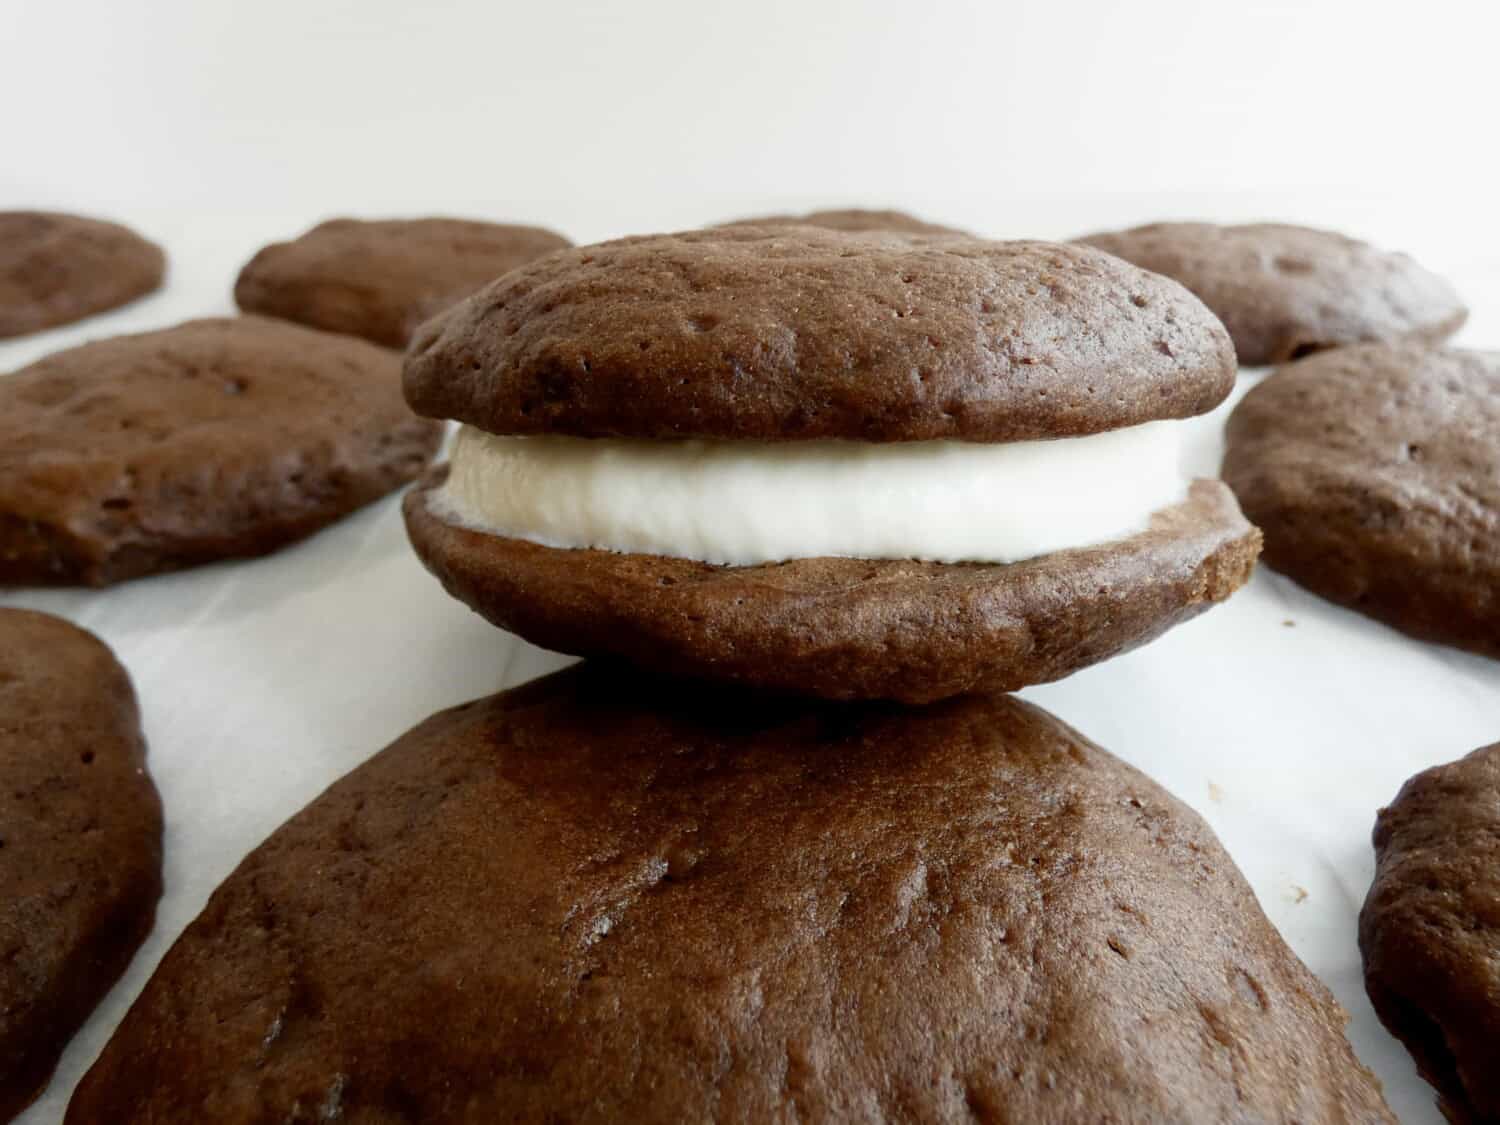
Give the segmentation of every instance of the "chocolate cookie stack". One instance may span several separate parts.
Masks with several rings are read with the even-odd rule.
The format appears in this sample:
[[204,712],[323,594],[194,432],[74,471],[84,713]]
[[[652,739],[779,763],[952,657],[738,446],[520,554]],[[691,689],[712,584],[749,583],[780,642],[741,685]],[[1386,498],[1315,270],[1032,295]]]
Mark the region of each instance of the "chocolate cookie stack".
[[1223,484],[1178,476],[1176,428],[1224,399],[1236,372],[1228,333],[1187,289],[1090,247],[751,224],[558,251],[502,277],[415,334],[405,365],[406,396],[418,413],[463,422],[450,462],[407,498],[414,547],[449,590],[495,622],[543,645],[603,659],[433,717],[337,784],[252,853],[176,945],[73,1100],[68,1121],[369,1121],[1392,1121],[1376,1082],[1352,1057],[1338,1005],[1282,942],[1207,826],[1165,791],[1052,717],[1001,692],[1061,676],[1142,643],[1231,594],[1249,576],[1260,542]]

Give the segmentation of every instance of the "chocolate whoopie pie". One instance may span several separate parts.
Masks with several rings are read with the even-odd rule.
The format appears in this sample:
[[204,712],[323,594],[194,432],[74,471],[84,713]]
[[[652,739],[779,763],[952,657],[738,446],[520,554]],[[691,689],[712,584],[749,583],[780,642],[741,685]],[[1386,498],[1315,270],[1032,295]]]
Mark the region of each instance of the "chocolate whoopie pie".
[[38,211],[0,212],[0,338],[13,337],[73,322],[128,303],[159,288],[165,275],[166,257],[158,246],[120,224],[73,215]]
[[359,336],[388,347],[403,348],[419,324],[488,282],[548,252],[571,245],[567,239],[543,228],[444,218],[369,221],[343,218],[323,222],[293,241],[272,244],[259,251],[242,269],[235,286],[235,300],[242,310],[301,323],[320,329]]
[[362,341],[256,317],[194,321],[160,331],[117,337],[58,352],[0,380],[0,584],[104,584],[219,559],[264,554],[310,534],[414,478],[427,466],[441,439],[440,425],[412,415],[401,399],[397,356]]
[[332,787],[247,857],[172,949],[72,1099],[69,1124],[325,1120],[422,1123],[768,1121],[1226,1121],[1391,1122],[1376,1080],[1358,1064],[1342,1032],[1347,1016],[1264,918],[1249,887],[1201,819],[1153,783],[1044,712],[1008,696],[959,698],[925,709],[756,697],[584,666],[433,716]]
[[1445,1114],[1458,1125],[1500,1122],[1500,978],[1500,743],[1410,778],[1389,808],[1380,810],[1373,836],[1377,864],[1375,879],[1360,915],[1359,934],[1367,990],[1376,1011],[1389,1030],[1409,1048],[1423,1076],[1441,1092]]
[[1276,364],[1329,348],[1364,342],[1411,340],[1436,344],[1459,330],[1468,312],[1450,284],[1403,254],[1385,251],[1333,232],[1286,224],[1258,223],[1225,226],[1194,222],[1164,222],[1080,239],[1151,271],[1179,280],[1217,314],[1229,330],[1241,363],[1248,365]]
[[738,220],[721,225],[727,227],[754,226],[803,225],[848,232],[893,232],[914,234],[967,236],[967,232],[955,228],[928,222],[903,211],[871,209],[833,209],[817,211],[801,215],[774,215]]
[[1231,345],[1219,322],[1182,287],[1088,247],[748,226],[634,238],[561,252],[506,276],[423,328],[406,356],[405,393],[418,413],[464,422],[452,461],[406,500],[407,525],[417,552],[451,592],[499,625],[560,652],[618,656],[660,670],[837,698],[881,697],[923,702],[981,686],[1006,689],[1056,678],[1146,641],[1238,589],[1251,570],[1259,539],[1221,483],[1180,478],[1174,420],[1208,411],[1226,395],[1236,374]]
[[162,887],[162,814],[159,798],[145,767],[145,750],[134,693],[126,673],[103,642],[67,622],[42,613],[0,607],[0,943],[0,1122],[15,1117],[43,1090],[66,1044],[123,972],[151,928]]
[[1417,636],[1500,658],[1500,354],[1407,345],[1345,347],[1281,367],[1247,394],[1228,419],[1223,474],[1249,517],[1264,530],[1266,562],[1321,596]]

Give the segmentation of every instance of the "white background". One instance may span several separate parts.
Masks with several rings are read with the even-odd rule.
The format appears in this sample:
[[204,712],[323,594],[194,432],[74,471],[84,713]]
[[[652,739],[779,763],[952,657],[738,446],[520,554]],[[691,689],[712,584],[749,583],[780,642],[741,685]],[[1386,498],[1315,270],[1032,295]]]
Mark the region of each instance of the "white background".
[[1034,200],[1086,201],[1083,222],[1161,212],[1161,193],[1214,197],[1214,213],[1250,211],[1294,199],[1303,218],[1336,222],[1353,196],[1382,221],[1371,233],[1424,250],[1429,240],[1488,239],[1497,166],[1495,53],[1500,5],[1472,0],[1278,0],[1249,4],[1196,0],[1114,3],[1073,0],[760,0],[732,4],[707,0],[509,0],[0,0],[1,204],[35,202],[143,217],[163,209],[287,213],[297,222],[326,213],[457,209],[550,222],[579,238],[667,227],[788,202],[890,201],[997,234],[1027,229]]
[[[1165,3],[998,2],[520,3],[267,0],[248,2],[0,0],[0,206],[78,209],[130,221],[167,245],[174,264],[166,292],[112,316],[0,346],[0,371],[81,339],[226,310],[234,270],[258,246],[331,214],[449,213],[545,223],[581,241],[789,207],[854,203],[901,206],[993,236],[1054,236],[1154,217],[1282,217],[1330,225],[1411,251],[1456,279],[1476,310],[1463,342],[1500,347],[1500,250],[1491,206],[1496,180],[1494,49],[1500,5],[1443,2]],[[390,500],[279,556],[92,592],[0,592],[0,603],[50,608],[101,632],[129,664],[143,699],[154,770],[168,809],[167,893],[156,935],[70,1053],[27,1124],[57,1121],[69,1090],[171,940],[242,854],[323,786],[432,710],[532,675],[557,661],[505,638],[444,597],[411,557]],[[1265,571],[1231,603],[1142,651],[1029,694],[1168,785],[1212,821],[1290,942],[1352,1010],[1351,1037],[1405,1121],[1439,1121],[1405,1054],[1376,1025],[1360,988],[1353,925],[1371,871],[1367,834],[1375,810],[1410,772],[1500,736],[1500,665],[1414,642],[1319,602]],[[1219,418],[1198,425],[1198,457],[1213,464]]]

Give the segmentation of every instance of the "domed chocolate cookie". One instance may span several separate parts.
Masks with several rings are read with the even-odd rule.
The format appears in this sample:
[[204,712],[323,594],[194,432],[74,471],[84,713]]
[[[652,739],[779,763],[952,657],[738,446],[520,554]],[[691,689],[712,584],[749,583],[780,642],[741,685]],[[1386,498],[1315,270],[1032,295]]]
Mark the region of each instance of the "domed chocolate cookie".
[[247,858],[173,948],[73,1098],[68,1123],[309,1120],[459,1122],[899,1121],[1391,1121],[1374,1078],[1357,1063],[1343,1035],[1344,1012],[1278,937],[1235,867],[1200,818],[1144,777],[1038,709],[1008,697],[967,697],[922,710],[765,699],[583,667],[433,717],[327,791]]
[[127,674],[104,644],[83,630],[43,613],[0,608],[0,884],[0,1120],[10,1121],[41,1092],[66,1044],[122,973],[151,928],[162,885],[162,820],[160,800],[145,767],[145,751],[135,699]]
[[902,211],[873,209],[834,209],[817,211],[801,215],[772,215],[739,220],[721,225],[730,226],[804,225],[848,232],[877,232],[881,231],[933,235],[967,235],[966,231],[928,222]]
[[1500,987],[1495,970],[1500,961],[1500,747],[1499,743],[1476,751],[1461,760],[1425,771],[1407,781],[1391,806],[1380,811],[1375,830],[1376,876],[1361,913],[1359,930],[1367,990],[1380,1019],[1412,1052],[1424,1077],[1442,1093],[1446,1114],[1455,1122],[1500,1122],[1500,1072],[1496,1066],[1500,1029]]
[[1222,319],[1232,336],[1241,364],[1255,365],[1279,363],[1321,350],[1361,342],[1410,340],[1438,343],[1459,329],[1468,313],[1451,285],[1403,254],[1388,252],[1333,232],[1285,224],[1259,223],[1227,226],[1192,222],[1168,222],[1088,236],[1081,241],[1183,283]]
[[160,248],[127,228],[111,222],[52,212],[17,211],[0,213],[0,338],[12,337],[66,324],[128,303],[159,288],[165,273],[165,256]]
[[442,218],[376,221],[337,219],[324,222],[293,241],[272,244],[259,251],[242,270],[235,285],[235,299],[243,311],[291,320],[324,330],[359,336],[389,347],[403,348],[417,325],[488,282],[533,259],[570,244],[566,238],[541,228]]
[[0,584],[100,584],[225,558],[263,554],[308,535],[415,477],[428,463],[442,438],[440,425],[413,416],[401,399],[398,362],[392,353],[359,341],[259,317],[192,321],[169,329],[101,341],[56,353],[0,380]]
[[911,441],[931,439],[1002,442],[1075,436],[1204,413],[1226,397],[1236,375],[1232,346],[1217,320],[1182,286],[1087,247],[874,233],[860,235],[807,227],[735,227],[632,238],[560,252],[500,279],[426,326],[409,349],[404,375],[408,401],[423,415],[456,419],[492,433],[676,439]]
[[934,699],[979,687],[1010,689],[1058,677],[1139,644],[1231,594],[1248,576],[1259,542],[1221,483],[1183,480],[1173,420],[1208,410],[1226,395],[1235,376],[1231,344],[1219,323],[1182,287],[1086,247],[750,226],[630,239],[562,252],[501,279],[424,328],[405,361],[406,395],[418,412],[464,421],[450,468],[436,471],[405,505],[413,545],[450,591],[498,624],[560,651],[618,656],[655,669],[836,698]]
[[1247,394],[1229,418],[1223,474],[1249,517],[1265,531],[1266,562],[1316,593],[1422,638],[1500,658],[1500,403],[1500,354],[1406,345],[1345,347],[1282,367]]

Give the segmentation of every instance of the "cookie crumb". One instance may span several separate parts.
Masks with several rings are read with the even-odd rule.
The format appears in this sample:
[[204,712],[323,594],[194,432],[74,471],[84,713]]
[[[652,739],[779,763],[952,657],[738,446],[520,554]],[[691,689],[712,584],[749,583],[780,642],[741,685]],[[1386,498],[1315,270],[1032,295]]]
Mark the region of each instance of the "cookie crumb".
[[1303,887],[1299,885],[1292,884],[1293,896],[1293,904],[1300,904],[1306,900],[1309,896],[1309,892]]
[[1207,781],[1207,788],[1210,799],[1216,803],[1222,803],[1225,795],[1223,790],[1217,784],[1212,781]]

